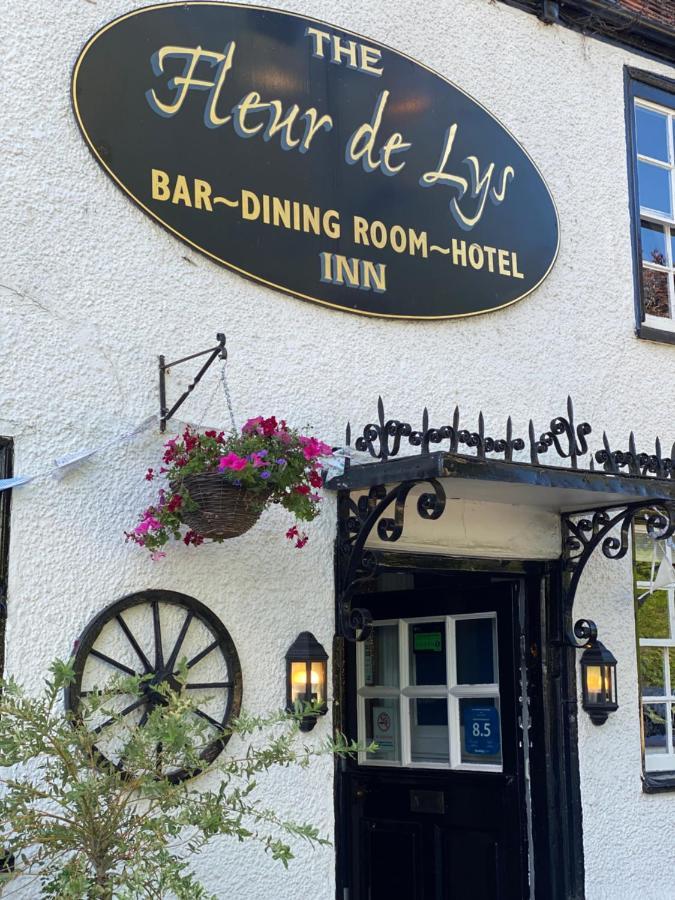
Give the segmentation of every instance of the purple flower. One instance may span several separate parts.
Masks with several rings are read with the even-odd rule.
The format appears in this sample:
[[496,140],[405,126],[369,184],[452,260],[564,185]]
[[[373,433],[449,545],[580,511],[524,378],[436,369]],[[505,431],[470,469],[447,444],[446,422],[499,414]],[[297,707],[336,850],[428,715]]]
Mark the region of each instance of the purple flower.
[[279,466],[284,467],[287,465],[287,460],[284,458],[280,458],[276,460],[276,462]]
[[269,478],[271,473],[268,471],[264,471],[260,473],[260,477],[264,479],[268,479]]
[[257,455],[258,457],[263,458],[267,456],[268,455],[268,451],[267,449],[263,449],[259,451],[258,450]]

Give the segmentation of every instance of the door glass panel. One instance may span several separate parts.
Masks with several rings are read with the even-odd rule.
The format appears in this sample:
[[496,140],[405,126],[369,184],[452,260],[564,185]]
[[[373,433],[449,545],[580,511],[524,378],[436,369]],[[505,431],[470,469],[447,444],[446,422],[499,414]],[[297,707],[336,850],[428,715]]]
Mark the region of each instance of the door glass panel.
[[502,764],[499,703],[495,698],[462,698],[459,702],[460,732],[461,742],[461,759],[462,763]]
[[661,648],[647,647],[641,646],[639,656],[641,693],[643,697],[660,696],[665,695],[664,650]]
[[494,618],[482,618],[480,619],[457,619],[456,627],[457,684],[492,684],[498,681],[495,671],[494,648],[493,634],[494,630]]
[[670,638],[670,627],[668,607],[668,592],[663,590],[656,591],[644,597],[639,596],[647,590],[638,589],[637,612],[638,637],[643,638]]
[[399,687],[399,638],[397,625],[383,625],[374,628],[364,647],[364,678],[366,686],[382,686]]
[[413,762],[430,762],[446,764],[449,762],[448,713],[447,699],[425,698],[410,699],[411,757]]
[[645,741],[645,752],[648,754],[663,753],[667,752],[666,741],[666,704],[644,704],[643,709],[644,737]]
[[412,624],[409,627],[409,647],[410,685],[443,685],[447,684],[445,624],[442,620],[437,622]]
[[367,743],[375,742],[378,746],[376,750],[367,754],[367,759],[394,762],[400,761],[400,744],[399,703],[398,698],[367,698],[365,703],[366,739]]

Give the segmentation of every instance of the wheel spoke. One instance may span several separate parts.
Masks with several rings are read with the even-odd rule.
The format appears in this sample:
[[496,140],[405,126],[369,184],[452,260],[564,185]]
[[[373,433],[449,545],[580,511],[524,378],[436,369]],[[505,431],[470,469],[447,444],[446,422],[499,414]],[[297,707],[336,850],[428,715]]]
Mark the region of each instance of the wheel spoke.
[[152,672],[152,667],[146,656],[140,647],[135,637],[120,613],[116,617],[118,622],[129,642],[139,658],[146,672]]
[[91,733],[98,734],[105,728],[114,723],[118,719],[127,715],[141,705],[147,702],[146,697],[141,697],[136,700],[123,709],[118,715],[117,717],[112,717],[91,730]]
[[136,676],[139,674],[135,670],[124,664],[104,654],[97,650],[93,649],[90,652],[91,655],[124,672],[132,676]]
[[167,665],[167,670],[172,672],[175,666],[177,658],[194,615],[193,611],[188,611],[173,649]]
[[159,603],[155,599],[152,603],[153,625],[154,629],[155,651],[155,671],[159,671],[163,669],[164,663],[161,632],[161,627],[159,611]]
[[192,690],[216,688],[231,688],[234,684],[228,680],[223,682],[188,683],[184,686],[188,690]]
[[207,655],[219,646],[219,641],[215,640],[187,663],[187,669],[190,669],[199,662]]
[[198,716],[202,718],[220,731],[224,730],[223,729],[223,725],[212,717],[206,713],[199,709],[194,709],[193,712]]

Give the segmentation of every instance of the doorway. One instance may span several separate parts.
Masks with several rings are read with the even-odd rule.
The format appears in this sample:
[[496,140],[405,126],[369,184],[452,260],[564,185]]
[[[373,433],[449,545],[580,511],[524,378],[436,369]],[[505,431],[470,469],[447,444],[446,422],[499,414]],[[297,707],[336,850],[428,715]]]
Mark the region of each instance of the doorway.
[[451,576],[426,572],[423,577],[406,574],[402,590],[382,590],[359,599],[373,614],[373,632],[366,641],[344,647],[343,726],[349,735],[372,747],[342,765],[338,780],[339,857],[340,899],[359,900],[519,900],[533,896],[532,809],[529,742],[522,739],[531,711],[531,700],[523,709],[522,697],[528,695],[524,634],[525,579],[473,575]]

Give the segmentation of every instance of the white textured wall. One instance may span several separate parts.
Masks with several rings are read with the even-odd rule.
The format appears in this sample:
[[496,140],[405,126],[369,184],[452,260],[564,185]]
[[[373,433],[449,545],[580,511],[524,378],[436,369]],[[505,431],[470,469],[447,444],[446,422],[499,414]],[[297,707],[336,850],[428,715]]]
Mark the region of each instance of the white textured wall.
[[[577,415],[607,428],[611,440],[622,441],[631,426],[644,444],[657,432],[675,438],[666,406],[654,398],[659,385],[672,383],[675,348],[635,340],[624,122],[623,66],[628,63],[663,73],[669,68],[553,26],[489,0],[459,0],[423,5],[402,0],[344,0],[339,5],[311,0],[275,0],[275,6],[329,20],[401,49],[453,80],[496,114],[525,146],[545,176],[559,208],[562,237],[558,262],[542,287],[519,304],[486,316],[446,322],[410,323],[355,317],[295,300],[239,278],[182,245],[135,208],[100,170],[76,128],[69,101],[69,73],[83,42],[103,23],[140,4],[129,0],[12,0],[3,7],[0,233],[3,245],[0,297],[0,433],[16,438],[16,472],[31,472],[58,455],[103,441],[157,409],[155,356],[162,351],[171,359],[208,345],[217,329],[227,331],[233,396],[238,417],[279,412],[298,425],[310,422],[325,440],[339,442],[347,419],[358,425],[373,417],[378,391],[393,414],[416,422],[426,402],[433,421],[448,420],[457,401],[468,414],[485,408],[487,430],[499,430],[508,413],[521,433],[531,415],[542,429],[551,415],[563,412],[567,392],[576,397]],[[243,665],[245,706],[260,711],[283,703],[283,654],[299,630],[310,629],[329,648],[333,626],[332,548],[334,505],[330,498],[304,552],[294,552],[281,535],[286,523],[281,513],[266,515],[248,538],[216,548],[178,549],[157,566],[120,538],[151,494],[142,471],[157,458],[161,438],[153,434],[98,461],[60,483],[44,480],[14,493],[12,517],[8,667],[37,686],[52,656],[67,654],[74,638],[95,612],[122,594],[150,586],[190,593],[214,609],[233,634]],[[600,730],[581,715],[580,747],[588,898],[666,900],[664,852],[675,845],[675,796],[641,794],[634,637],[628,569],[608,562],[587,572],[576,611],[595,618],[619,661],[621,710]],[[220,896],[249,900],[334,897],[332,852],[304,852],[288,874],[257,853],[227,842],[197,862],[209,887]],[[328,766],[276,778],[270,794],[282,812],[310,811],[326,831],[332,828],[332,797]],[[215,382],[198,390],[185,416],[198,418]],[[190,368],[171,376],[173,394]]]

